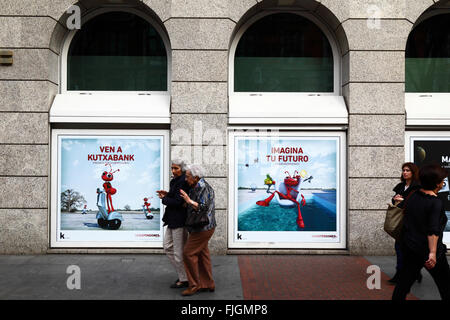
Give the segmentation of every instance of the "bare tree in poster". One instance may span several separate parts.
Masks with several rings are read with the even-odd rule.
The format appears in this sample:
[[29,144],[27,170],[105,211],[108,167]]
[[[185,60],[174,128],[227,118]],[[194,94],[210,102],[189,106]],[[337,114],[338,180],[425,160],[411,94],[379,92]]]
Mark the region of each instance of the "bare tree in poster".
[[67,190],[61,193],[61,211],[70,212],[75,212],[77,209],[79,207],[86,203],[86,201],[84,197],[78,192],[72,189],[67,189]]

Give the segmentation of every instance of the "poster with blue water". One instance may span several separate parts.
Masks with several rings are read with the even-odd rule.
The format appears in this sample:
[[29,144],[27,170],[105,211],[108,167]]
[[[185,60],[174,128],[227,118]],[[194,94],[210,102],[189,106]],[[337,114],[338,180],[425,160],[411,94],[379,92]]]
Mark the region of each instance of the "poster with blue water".
[[63,246],[67,244],[80,244],[84,246],[120,246],[125,243],[131,244],[150,242],[160,243],[162,239],[162,223],[163,207],[155,191],[164,189],[164,135],[117,135],[102,134],[59,134],[55,140],[58,172],[55,190],[55,206],[53,238],[55,243]]
[[313,244],[341,243],[340,230],[340,200],[341,136],[306,135],[301,137],[297,134],[281,134],[277,137],[237,136],[234,141],[235,205],[235,243],[276,243],[305,244],[309,246]]

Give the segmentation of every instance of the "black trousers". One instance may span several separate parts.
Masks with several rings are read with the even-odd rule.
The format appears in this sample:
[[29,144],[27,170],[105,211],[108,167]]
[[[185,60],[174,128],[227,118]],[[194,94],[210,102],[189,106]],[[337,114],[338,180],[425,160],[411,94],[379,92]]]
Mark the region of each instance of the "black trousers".
[[[403,259],[403,267],[400,272],[398,281],[393,293],[392,300],[405,300],[421,269],[423,268],[426,261],[408,248],[402,247]],[[432,277],[438,288],[441,298],[446,301],[450,300],[450,268],[445,254],[441,254],[437,259],[435,267],[431,269],[426,269]]]
[[397,262],[396,269],[398,273],[403,267],[403,255],[401,250],[401,246],[400,242],[396,240],[395,243],[395,248],[397,260]]

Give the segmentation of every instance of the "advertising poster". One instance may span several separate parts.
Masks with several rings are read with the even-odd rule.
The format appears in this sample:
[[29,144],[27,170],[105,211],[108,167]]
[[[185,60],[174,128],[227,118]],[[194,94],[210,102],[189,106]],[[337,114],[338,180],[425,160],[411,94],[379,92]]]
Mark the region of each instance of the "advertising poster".
[[55,204],[54,239],[57,244],[76,243],[97,247],[112,244],[152,242],[162,243],[162,226],[163,206],[155,191],[164,189],[164,136],[110,135],[84,135],[58,134],[56,140],[57,148],[57,176]]
[[235,215],[233,240],[236,245],[243,244],[272,243],[272,246],[285,247],[312,247],[335,248],[343,245],[341,218],[341,136],[303,136],[292,134],[282,134],[276,137],[234,136],[234,205]]
[[[437,195],[443,201],[447,217],[450,221],[450,191],[449,187],[450,165],[450,133],[446,136],[412,136],[410,141],[411,145],[410,155],[413,162],[419,166],[419,168],[425,164],[432,163],[436,163],[448,171],[448,175],[444,182],[445,182],[444,186]],[[443,242],[450,243],[450,222],[448,222],[445,229]]]

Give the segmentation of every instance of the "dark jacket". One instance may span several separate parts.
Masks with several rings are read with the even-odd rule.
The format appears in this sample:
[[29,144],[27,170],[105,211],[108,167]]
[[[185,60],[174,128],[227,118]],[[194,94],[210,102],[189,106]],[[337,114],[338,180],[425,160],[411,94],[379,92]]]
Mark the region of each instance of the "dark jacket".
[[189,197],[194,201],[198,203],[198,209],[195,211],[193,207],[189,205],[187,209],[188,211],[188,215],[193,214],[206,214],[208,218],[209,224],[201,228],[195,228],[187,227],[188,232],[198,232],[207,231],[216,228],[215,209],[215,195],[214,191],[210,185],[202,178],[201,178],[195,187],[190,190]]
[[427,260],[429,255],[428,236],[435,235],[439,237],[438,239],[436,256],[439,257],[446,252],[447,248],[442,241],[445,228],[448,220],[445,211],[443,202],[438,198],[424,193],[420,191],[416,191],[408,200],[406,205],[401,238],[401,243],[416,254],[419,258]]
[[[412,181],[409,187],[405,190],[405,187],[406,183],[402,182],[396,185],[393,190],[395,192],[394,196],[398,194],[402,196],[404,200],[407,200],[406,199],[411,192],[415,190],[419,190],[420,189],[420,185],[417,181]],[[402,201],[397,206],[403,209],[404,203],[406,201]],[[392,204],[394,204],[394,201],[392,197]]]
[[170,182],[170,187],[168,192],[166,196],[162,199],[162,203],[166,206],[164,214],[162,221],[171,229],[177,228],[184,227],[187,213],[184,199],[180,196],[180,189],[182,189],[187,193],[189,193],[190,188],[185,179],[185,175],[183,174],[179,177],[173,178]]

